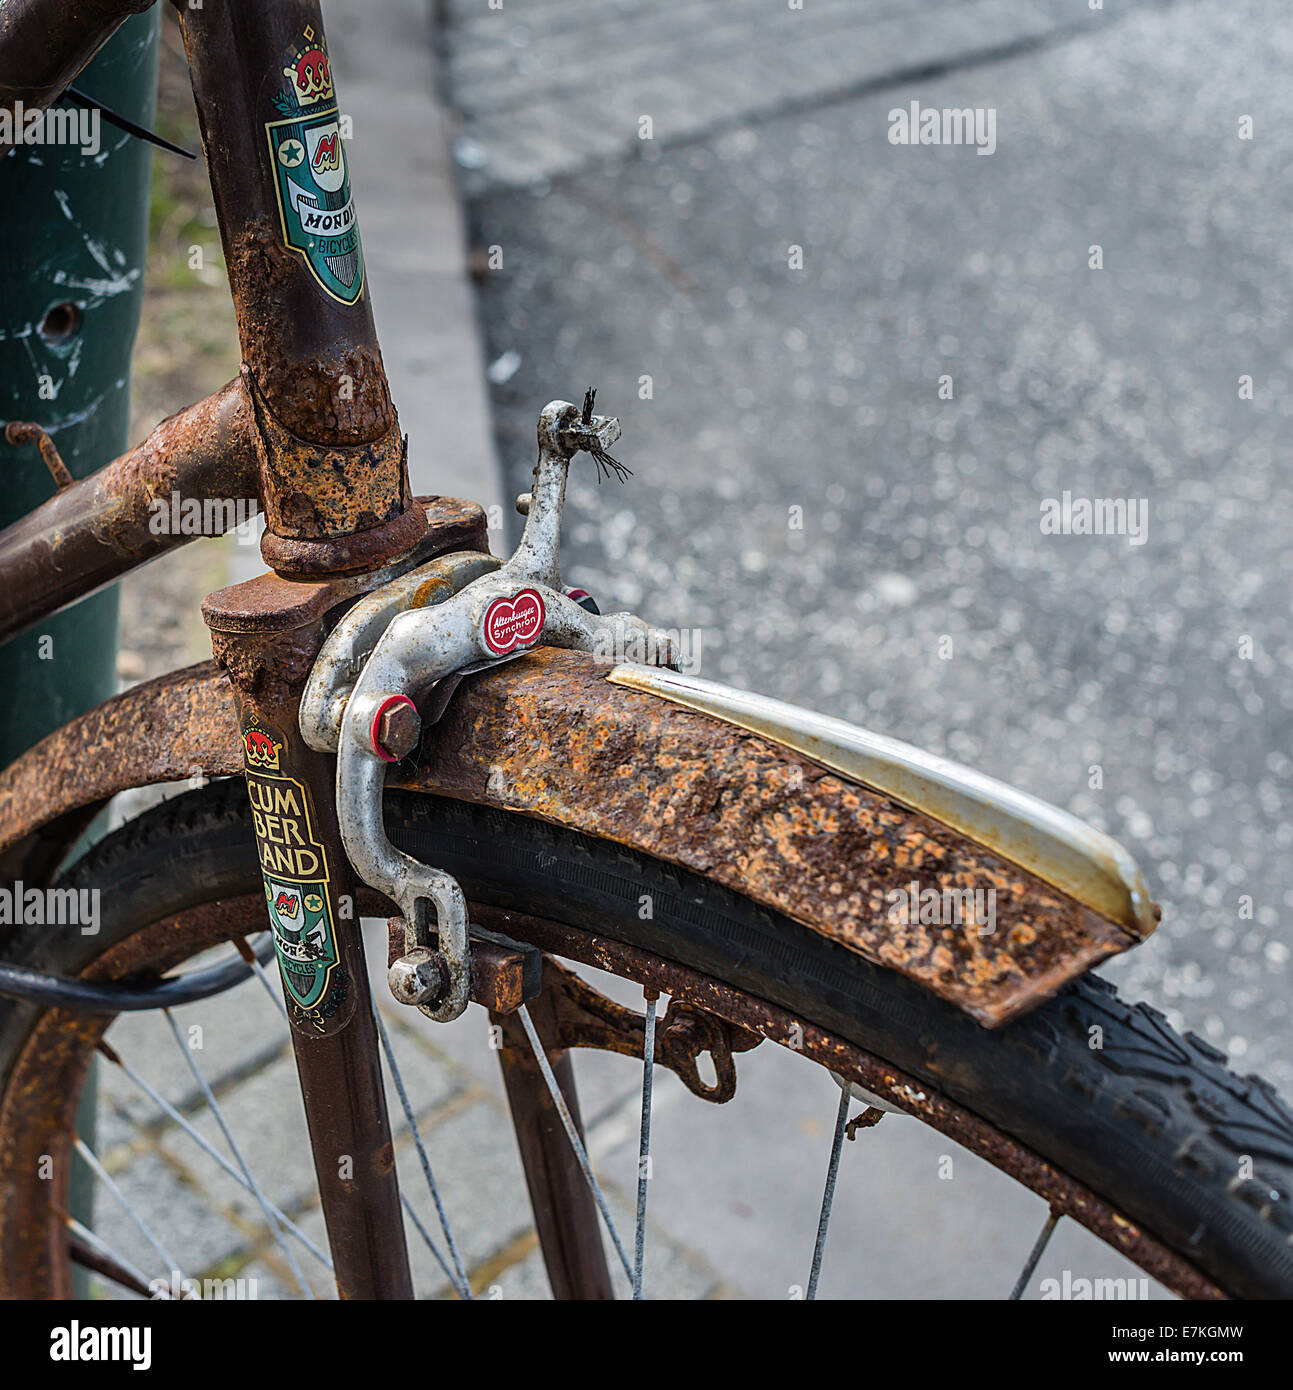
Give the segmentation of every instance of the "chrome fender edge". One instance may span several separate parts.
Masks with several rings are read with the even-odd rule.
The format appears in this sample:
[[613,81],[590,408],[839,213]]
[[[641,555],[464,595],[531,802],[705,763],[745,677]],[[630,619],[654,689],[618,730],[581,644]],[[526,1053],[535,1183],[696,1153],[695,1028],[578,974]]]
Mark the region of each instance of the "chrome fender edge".
[[1157,926],[1156,912],[1137,862],[1120,843],[1071,814],[982,773],[900,741],[768,697],[743,692],[709,680],[660,668],[625,663],[614,666],[606,678],[615,684],[663,698],[733,724],[789,748],[909,808],[932,817],[1033,874],[1088,908],[1144,938]]

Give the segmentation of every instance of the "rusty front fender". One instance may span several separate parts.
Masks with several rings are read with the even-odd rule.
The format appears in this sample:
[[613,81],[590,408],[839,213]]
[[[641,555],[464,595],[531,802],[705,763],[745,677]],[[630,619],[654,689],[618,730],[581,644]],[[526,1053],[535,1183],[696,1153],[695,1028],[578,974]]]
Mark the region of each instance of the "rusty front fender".
[[[394,785],[499,807],[610,840],[715,880],[912,979],[991,1028],[1026,1010],[1099,961],[1134,944],[1139,936],[930,815],[914,811],[776,741],[705,713],[608,680],[608,667],[583,654],[544,649],[466,681],[415,756],[391,771]],[[82,824],[88,811],[129,787],[242,772],[241,753],[228,679],[213,663],[204,663],[136,687],[51,735],[0,774],[0,851],[12,873],[39,862],[34,848]],[[986,934],[976,922],[936,924],[904,919],[891,908],[912,885],[995,893],[995,928]]]

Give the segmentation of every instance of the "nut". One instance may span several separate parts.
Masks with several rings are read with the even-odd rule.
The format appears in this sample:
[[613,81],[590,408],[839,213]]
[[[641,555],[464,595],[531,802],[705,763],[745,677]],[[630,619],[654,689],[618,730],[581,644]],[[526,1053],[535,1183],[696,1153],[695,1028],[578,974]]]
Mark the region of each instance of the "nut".
[[412,1006],[434,1004],[447,989],[448,973],[440,956],[426,948],[416,948],[392,963],[388,971],[388,983],[392,994],[398,1002]]
[[396,760],[406,757],[417,745],[421,731],[421,721],[415,706],[407,697],[397,697],[387,702],[380,712],[373,729],[374,741],[377,750]]

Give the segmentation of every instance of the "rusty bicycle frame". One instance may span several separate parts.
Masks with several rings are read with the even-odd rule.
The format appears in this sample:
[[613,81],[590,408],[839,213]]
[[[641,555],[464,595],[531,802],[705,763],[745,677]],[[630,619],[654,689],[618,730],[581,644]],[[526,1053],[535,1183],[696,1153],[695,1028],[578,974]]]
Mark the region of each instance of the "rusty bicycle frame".
[[[0,615],[0,632],[7,636],[185,538],[151,532],[148,507],[154,497],[256,498],[267,518],[261,553],[277,578],[227,592],[225,604],[207,607],[215,652],[236,693],[240,725],[273,730],[281,746],[280,774],[294,779],[310,800],[312,833],[325,863],[331,912],[341,924],[356,893],[337,834],[330,761],[306,748],[297,732],[296,709],[329,607],[355,591],[327,580],[376,570],[426,544],[428,515],[410,492],[406,451],[385,375],[366,286],[349,303],[322,290],[305,257],[285,244],[274,168],[265,155],[268,100],[299,69],[303,98],[322,110],[335,105],[320,6],[313,0],[277,0],[272,4],[223,4],[194,9],[177,3],[237,317],[244,365],[239,380],[160,426],[142,446],[88,480],[63,484],[52,502],[7,531],[0,541],[0,570],[9,599]],[[293,1024],[293,1038],[339,1286],[348,1297],[407,1298],[411,1287],[374,1021],[354,983],[367,978],[357,923],[337,934],[341,955],[334,978],[341,1002],[328,1017]],[[21,0],[0,12],[0,98],[32,108],[48,106],[126,17],[149,7],[150,0]],[[437,536],[439,547],[484,538],[479,513],[453,517]],[[354,1177],[341,1178],[341,1154],[352,1157]]]
[[[51,872],[84,826],[116,790],[205,771],[299,789],[311,853],[320,857],[339,949],[326,999],[305,1010],[284,990],[338,1286],[344,1297],[410,1298],[411,1285],[392,1147],[357,912],[384,908],[354,879],[339,837],[332,758],[305,746],[296,718],[307,678],[336,611],[392,574],[448,550],[488,549],[482,511],[472,503],[411,496],[407,458],[363,282],[350,302],[328,291],[301,250],[287,243],[267,127],[277,114],[272,96],[297,75],[320,112],[335,100],[318,0],[250,0],[192,8],[176,0],[242,344],[241,377],[163,423],[140,445],[83,481],[72,481],[39,426],[10,424],[9,443],[36,442],[59,490],[46,504],[0,534],[0,641],[191,537],[149,528],[155,498],[255,499],[267,518],[261,554],[272,573],[211,595],[203,606],[216,661],[137,687],[48,738],[0,775],[0,871],[36,882]],[[406,786],[498,804],[632,845],[672,863],[698,868],[908,974],[993,1027],[1137,937],[975,845],[933,836],[928,821],[823,771],[810,757],[603,679],[586,659],[543,651],[471,687],[471,708],[452,710]],[[984,869],[1011,891],[1022,936],[975,942],[952,972],[859,934],[830,886],[831,855],[871,855],[864,837],[897,854],[936,852],[959,870]],[[521,998],[517,960],[505,954],[494,971],[478,969],[477,995],[504,1028],[504,1075],[548,1269],[558,1296],[609,1297],[610,1286],[593,1207],[532,1059],[506,1020]],[[974,1148],[1186,1294],[1218,1293],[1186,1262],[1018,1144],[877,1060],[810,1027],[809,1054]],[[686,1078],[699,1049],[725,1059],[767,1037],[784,1042],[792,1016],[608,940],[593,948],[553,924],[529,919],[526,930],[541,949],[617,970],[679,1000],[656,1055]],[[0,10],[0,107],[47,108],[123,21],[153,0],[9,0]],[[748,801],[701,822],[654,751],[667,736],[676,755],[787,782],[803,807],[806,852],[767,853],[755,882],[738,861],[752,835],[782,846],[786,833]],[[578,1113],[567,1047],[622,1046],[640,1022],[591,1002],[546,959],[534,1016],[572,1110]],[[590,776],[585,728],[615,728],[635,752],[631,779]],[[524,747],[502,751],[490,738],[524,705],[527,727],[554,752],[548,782],[525,777]],[[509,756],[518,760],[512,800],[500,803],[485,772]],[[640,808],[665,796],[681,813],[645,821]],[[481,923],[506,933],[519,919],[484,913]],[[855,824],[821,848],[820,826]]]

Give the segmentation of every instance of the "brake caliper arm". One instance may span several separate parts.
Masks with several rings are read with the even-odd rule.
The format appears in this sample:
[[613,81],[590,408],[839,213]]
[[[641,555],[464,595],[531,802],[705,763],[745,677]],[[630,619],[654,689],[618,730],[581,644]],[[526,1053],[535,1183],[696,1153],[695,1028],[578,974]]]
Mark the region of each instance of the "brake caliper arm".
[[[430,1018],[447,1022],[464,1012],[471,990],[466,901],[459,884],[450,875],[397,850],[384,833],[382,803],[387,767],[412,748],[420,732],[414,700],[438,681],[469,666],[480,668],[542,644],[587,651],[614,663],[628,649],[655,665],[675,664],[670,636],[627,613],[593,614],[565,594],[560,573],[561,520],[569,465],[576,452],[588,451],[604,471],[627,472],[606,451],[620,433],[617,419],[593,415],[591,391],[581,411],[569,402],[553,401],[541,413],[538,429],[539,454],[523,537],[513,557],[494,570],[472,574],[459,556],[431,562],[442,585],[432,606],[404,608],[403,601],[424,592],[414,573],[402,578],[399,595],[372,594],[339,625],[322,650],[300,711],[303,737],[314,747],[337,752],[337,806],[343,844],[359,878],[397,902],[418,943],[428,941],[432,911],[437,934],[436,957],[441,979],[429,981],[416,1003]],[[384,630],[363,662],[347,696],[344,677],[384,624]],[[393,748],[389,732],[397,715],[400,737]]]

